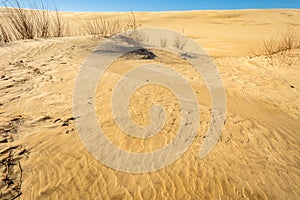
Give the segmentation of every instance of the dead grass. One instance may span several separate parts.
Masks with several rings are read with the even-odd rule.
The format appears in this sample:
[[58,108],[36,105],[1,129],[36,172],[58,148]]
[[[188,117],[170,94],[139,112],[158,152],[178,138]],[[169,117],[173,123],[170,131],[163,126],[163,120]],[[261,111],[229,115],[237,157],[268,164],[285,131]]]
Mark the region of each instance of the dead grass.
[[173,46],[174,47],[178,49],[181,49],[182,50],[185,46],[187,42],[186,38],[183,36],[184,34],[184,30],[183,28],[182,32],[182,36],[179,36],[175,38]]
[[131,14],[126,17],[125,18],[117,15],[110,17],[109,17],[102,15],[95,15],[90,18],[85,20],[83,24],[84,29],[84,33],[89,35],[105,37],[110,37],[119,33],[130,30],[136,30],[140,23],[138,23],[133,12],[131,12]]
[[271,59],[271,62],[273,65],[276,59],[280,64],[285,64],[290,66],[298,61],[300,56],[297,52],[300,48],[300,34],[298,34],[289,29],[284,32],[278,36],[272,36],[271,38],[264,40],[259,48],[259,51],[254,53],[256,56],[264,55]]
[[57,8],[56,9],[54,15],[52,17],[51,24],[53,28],[52,31],[52,36],[55,37],[61,37],[68,36],[70,35],[69,26],[68,22],[64,19],[63,18]]
[[[70,28],[69,23],[61,14],[57,9],[51,12],[44,2],[44,0],[35,0],[29,1],[13,0],[8,3],[1,3],[5,5],[5,9],[1,10],[6,22],[0,24],[0,43],[6,43],[11,41],[38,38],[59,37],[72,36],[91,35],[105,37],[109,37],[128,30],[136,30],[141,23],[135,17],[134,12],[132,12],[125,17],[120,15],[111,16],[99,15],[94,15],[92,18],[84,19],[83,26]],[[24,9],[25,7],[29,9]]]
[[283,51],[286,51],[300,48],[300,38],[299,34],[297,34],[288,29],[287,31],[286,31],[278,37],[279,36],[273,36],[269,39],[264,40],[259,48],[259,53],[256,55],[264,55],[271,56],[275,54],[279,53]]
[[7,43],[11,41],[11,36],[10,32],[9,32],[7,27],[4,25],[0,24],[0,43]]
[[[26,1],[26,2],[18,0],[9,1],[9,4],[4,4],[6,8],[2,10],[6,22],[2,23],[0,29],[0,42],[4,43],[16,40],[32,39],[37,38],[61,37],[69,35],[67,31],[68,23],[60,14],[58,10],[54,11],[50,11],[46,5],[43,0],[37,1]],[[25,10],[24,7],[30,8]]]
[[35,11],[33,10],[27,10],[21,9],[21,6],[18,1],[14,1],[17,7],[16,9],[7,9],[7,17],[8,23],[11,27],[16,40],[21,39],[34,39],[35,37],[35,33],[36,29],[35,24]]

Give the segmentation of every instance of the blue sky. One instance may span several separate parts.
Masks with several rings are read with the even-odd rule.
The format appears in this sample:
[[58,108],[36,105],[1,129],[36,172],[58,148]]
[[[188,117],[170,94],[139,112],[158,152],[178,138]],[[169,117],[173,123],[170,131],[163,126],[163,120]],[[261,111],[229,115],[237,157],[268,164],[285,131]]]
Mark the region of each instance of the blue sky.
[[187,10],[205,10],[228,9],[255,9],[278,8],[300,8],[300,0],[235,0],[48,0],[49,5],[52,9],[55,4],[61,11],[131,11],[129,10],[138,11],[154,11]]

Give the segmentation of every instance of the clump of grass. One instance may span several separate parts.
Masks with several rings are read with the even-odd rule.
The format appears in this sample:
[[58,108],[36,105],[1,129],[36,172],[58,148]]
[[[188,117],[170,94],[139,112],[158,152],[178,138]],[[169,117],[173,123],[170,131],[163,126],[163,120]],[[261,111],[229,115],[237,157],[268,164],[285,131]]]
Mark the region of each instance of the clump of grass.
[[102,36],[107,35],[107,33],[108,21],[103,18],[103,16],[95,16],[95,14],[92,18],[88,19],[84,22],[84,27],[85,31],[88,35],[92,35],[94,36],[98,35]]
[[[6,26],[3,25],[0,27],[1,35],[0,41],[5,42],[14,40],[18,40],[40,38],[57,37],[61,37],[65,36],[66,32],[66,23],[63,19],[57,9],[55,12],[49,10],[43,0],[37,1],[26,1],[25,4],[22,0],[22,4],[20,0],[13,0],[8,4],[4,4],[6,8],[3,12],[4,17],[6,20]],[[29,9],[24,9],[26,7]]]
[[69,29],[68,22],[65,20],[64,20],[57,8],[56,9],[53,16],[52,17],[52,24],[51,24],[53,28],[52,29],[52,36],[55,37],[61,37],[68,36],[69,34],[68,27]]
[[8,30],[8,28],[1,24],[0,25],[0,43],[7,43],[11,41],[12,39],[11,40],[11,35]]
[[37,37],[46,38],[50,36],[50,14],[48,9],[44,4],[42,0],[41,3],[41,9],[43,10],[37,10],[35,13],[35,17],[34,15],[36,27],[37,33]]
[[[57,37],[72,36],[77,36],[82,35],[81,27],[74,28],[70,29],[69,22],[65,19],[57,9],[54,11],[49,10],[44,0],[30,0],[26,1],[18,0],[13,0],[1,3],[6,7],[0,11],[6,20],[3,24],[1,21],[0,30],[0,42],[4,43],[16,40],[32,39],[39,38]],[[126,16],[114,15],[116,16],[94,15],[92,18],[85,20],[83,25],[84,35],[91,35],[105,37],[109,37],[128,30],[136,30],[140,23],[135,17],[135,14],[132,12]]]
[[15,37],[15,39],[33,39],[35,36],[35,31],[34,18],[35,12],[32,10],[28,10],[22,9],[20,4],[19,1],[15,1],[15,4],[16,8],[14,9],[7,9],[7,16],[8,22],[11,26],[13,29],[13,33]]
[[299,49],[300,47],[300,39],[299,34],[296,34],[296,33],[289,30],[287,30],[283,35],[279,44],[278,49],[279,51],[283,51],[295,49]]
[[174,45],[173,46],[178,49],[181,49],[182,50],[185,46],[187,42],[187,40],[183,37],[177,36],[179,37],[176,37],[174,41]]
[[109,17],[102,15],[94,15],[92,18],[85,20],[84,25],[84,29],[86,34],[95,36],[108,37],[112,36],[125,31],[130,30],[136,30],[139,25],[137,21],[133,12],[131,12],[131,14],[126,17],[121,18],[121,17],[117,15],[115,16]]
[[259,48],[259,52],[254,54],[257,55],[264,55],[271,59],[272,65],[274,62],[275,58],[282,64],[292,65],[293,64],[299,59],[299,56],[295,51],[300,49],[300,39],[299,34],[297,34],[289,29],[279,36],[275,37],[275,36],[271,37],[270,39],[264,40]]
[[[185,46],[187,42],[186,38],[183,36],[177,36],[174,41],[174,42],[173,46],[178,49],[181,49],[182,50]],[[183,28],[182,35],[184,35],[184,30]]]
[[259,53],[256,55],[265,55],[270,56],[274,55],[283,51],[287,51],[300,48],[300,38],[298,33],[298,35],[293,32],[289,30],[288,30],[282,34],[281,35],[280,37],[275,37],[273,36],[272,38],[264,40],[259,48]]
[[278,44],[277,39],[276,39],[273,37],[269,39],[266,39],[263,41],[261,46],[260,47],[260,52],[259,54],[268,56],[272,56],[274,54],[278,51]]

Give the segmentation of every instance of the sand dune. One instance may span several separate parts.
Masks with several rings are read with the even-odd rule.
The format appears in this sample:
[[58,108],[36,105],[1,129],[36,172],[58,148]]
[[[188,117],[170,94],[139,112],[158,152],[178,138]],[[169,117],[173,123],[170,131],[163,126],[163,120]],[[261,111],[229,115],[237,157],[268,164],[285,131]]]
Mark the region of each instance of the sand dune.
[[[277,10],[247,10],[225,11],[192,11],[170,12],[139,12],[135,13],[136,18],[142,23],[142,27],[159,27],[178,31],[195,40],[204,47],[209,54],[215,56],[248,56],[259,45],[263,39],[268,39],[274,35],[282,34],[280,33],[289,28],[299,32],[300,27],[300,23],[298,19],[300,12],[298,9],[292,10],[279,9]],[[70,20],[75,21],[74,25],[75,27],[82,23],[83,20],[92,18],[94,16],[112,16],[119,15],[119,13],[66,13],[65,17]],[[130,15],[130,13],[124,13],[120,15],[126,16]]]
[[[300,175],[299,153],[300,145],[299,77],[300,59],[296,60],[291,66],[271,61],[267,56],[253,56],[253,50],[266,38],[278,34],[287,28],[300,32],[300,10],[246,10],[244,11],[202,11],[147,13],[137,13],[136,17],[142,21],[142,27],[158,27],[171,29],[182,32],[196,41],[211,55],[220,72],[225,86],[227,98],[227,117],[222,136],[213,151],[204,159],[198,158],[199,148],[203,142],[210,118],[210,102],[207,89],[200,76],[196,76],[191,66],[185,61],[168,52],[153,50],[158,57],[148,61],[131,55],[121,58],[114,62],[98,88],[96,110],[100,121],[111,134],[111,138],[116,144],[134,151],[147,151],[159,148],[173,136],[157,139],[159,142],[141,144],[136,141],[130,141],[116,129],[109,107],[110,90],[118,77],[117,68],[154,62],[161,62],[176,68],[186,75],[197,94],[201,116],[199,132],[191,147],[182,157],[171,165],[156,172],[141,174],[133,174],[116,171],[105,166],[95,159],[84,147],[75,128],[72,110],[72,97],[76,76],[87,55],[105,39],[88,36],[20,41],[16,41],[0,47],[0,149],[2,179],[0,183],[1,199],[10,199],[18,195],[22,199],[216,199],[299,199]],[[174,123],[167,123],[163,134],[176,128],[179,113],[175,97],[162,88],[154,88],[147,90],[140,90],[140,95],[151,98],[149,91],[163,104],[173,110]],[[149,102],[136,96],[132,100],[134,119],[137,123],[147,124],[150,118],[145,113]],[[93,13],[63,13],[76,26],[80,26],[82,20],[89,17]]]

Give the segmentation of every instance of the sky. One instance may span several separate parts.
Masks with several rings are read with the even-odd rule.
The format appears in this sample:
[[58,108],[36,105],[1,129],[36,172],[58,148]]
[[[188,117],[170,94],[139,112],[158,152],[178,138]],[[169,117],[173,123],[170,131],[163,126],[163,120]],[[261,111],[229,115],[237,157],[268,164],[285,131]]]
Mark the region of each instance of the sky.
[[50,9],[54,8],[54,5],[58,7],[59,10],[64,11],[132,11],[167,11],[190,10],[217,10],[240,9],[259,9],[282,8],[296,8],[300,9],[300,0],[234,0],[46,0],[49,4]]

